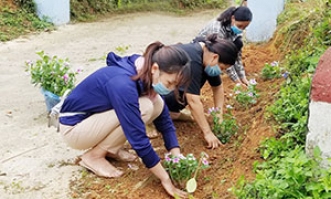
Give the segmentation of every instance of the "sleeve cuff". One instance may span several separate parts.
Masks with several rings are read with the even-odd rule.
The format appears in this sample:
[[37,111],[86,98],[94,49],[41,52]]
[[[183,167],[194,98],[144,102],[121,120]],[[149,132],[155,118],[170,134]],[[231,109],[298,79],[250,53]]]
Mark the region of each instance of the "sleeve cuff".
[[150,152],[143,157],[141,157],[141,158],[143,162],[147,168],[151,168],[155,166],[156,164],[160,162],[160,158],[156,153],[154,150],[151,150]]

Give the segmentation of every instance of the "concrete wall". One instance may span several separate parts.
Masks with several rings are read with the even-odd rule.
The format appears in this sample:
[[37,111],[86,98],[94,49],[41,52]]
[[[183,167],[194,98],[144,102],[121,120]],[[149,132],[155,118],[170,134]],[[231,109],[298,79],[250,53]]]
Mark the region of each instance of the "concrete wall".
[[322,158],[325,160],[322,162],[322,166],[331,166],[331,165],[326,159],[331,157],[331,92],[331,47],[321,56],[312,81],[312,87],[310,97],[311,101],[309,105],[309,116],[308,127],[309,131],[307,135],[306,142],[306,151],[308,155],[313,155],[313,149],[317,146],[321,149],[322,153]]
[[249,26],[247,27],[246,32],[246,37],[247,41],[253,42],[257,42],[268,41],[271,37],[272,39],[273,34],[276,29],[277,25],[277,19],[278,15],[282,12],[284,8],[285,0],[252,0],[248,0],[247,5],[251,10],[253,14],[253,19]]
[[47,21],[52,23],[55,25],[62,25],[68,23],[70,20],[70,1],[68,0],[34,0],[37,10],[37,14],[40,19],[43,19],[43,17],[47,17]]

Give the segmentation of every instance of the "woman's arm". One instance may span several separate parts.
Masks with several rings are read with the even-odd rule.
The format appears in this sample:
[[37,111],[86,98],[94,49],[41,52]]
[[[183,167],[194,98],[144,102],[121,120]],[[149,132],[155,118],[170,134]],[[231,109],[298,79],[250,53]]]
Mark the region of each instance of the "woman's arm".
[[235,71],[238,75],[239,79],[240,77],[241,83],[242,83],[246,85],[247,87],[248,83],[248,80],[247,82],[245,71],[242,60],[242,53],[241,50],[238,54],[238,57],[236,62],[234,66]]
[[198,95],[188,94],[187,92],[186,97],[188,104],[190,107],[191,112],[194,119],[197,123],[202,131],[204,135],[204,139],[205,139],[208,145],[206,146],[209,148],[213,148],[211,149],[218,148],[221,144],[221,143],[218,139],[213,133],[207,120],[204,113],[203,105],[200,99],[200,96]]
[[247,81],[244,69],[242,65],[238,65],[236,62],[236,64],[231,66],[232,67],[227,68],[226,71],[227,74],[233,82],[238,83],[239,83],[243,84],[247,86],[248,85],[248,81]]
[[[161,113],[153,122],[156,128],[162,135],[166,149],[169,151],[173,148],[179,148],[179,145],[176,133],[176,129],[170,116],[168,108],[164,103],[163,108],[163,109]],[[160,96],[160,100],[163,101],[161,98]]]
[[224,89],[223,84],[218,85],[220,86],[212,87],[212,88],[214,104],[214,107],[218,107],[220,110],[220,114],[218,115],[220,124],[223,120],[223,115],[224,99]]

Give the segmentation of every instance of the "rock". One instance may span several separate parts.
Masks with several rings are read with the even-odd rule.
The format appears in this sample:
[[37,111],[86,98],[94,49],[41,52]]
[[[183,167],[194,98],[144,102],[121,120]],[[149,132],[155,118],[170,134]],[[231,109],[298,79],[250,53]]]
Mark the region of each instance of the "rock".
[[309,156],[312,156],[314,148],[317,146],[321,149],[321,155],[323,159],[322,166],[331,166],[331,165],[326,159],[331,157],[331,145],[329,144],[331,141],[331,76],[331,47],[321,56],[312,81],[312,87],[310,96],[309,113],[308,127],[309,131],[307,135],[306,142],[306,151]]

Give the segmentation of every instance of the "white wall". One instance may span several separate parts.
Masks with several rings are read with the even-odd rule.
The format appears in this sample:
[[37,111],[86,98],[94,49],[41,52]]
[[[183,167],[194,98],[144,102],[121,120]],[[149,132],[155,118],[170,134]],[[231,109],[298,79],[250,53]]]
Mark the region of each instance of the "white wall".
[[253,19],[249,26],[247,27],[246,32],[246,37],[247,41],[252,42],[258,42],[267,41],[272,37],[277,25],[277,16],[282,12],[284,8],[285,0],[248,0],[248,6],[251,10],[253,14]]
[[68,0],[35,0],[33,1],[36,3],[37,13],[38,16],[41,20],[44,16],[48,18],[47,20],[55,25],[60,25],[68,23],[70,20],[70,1]]

